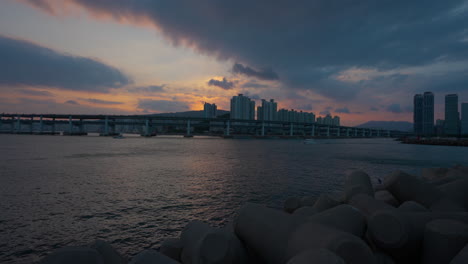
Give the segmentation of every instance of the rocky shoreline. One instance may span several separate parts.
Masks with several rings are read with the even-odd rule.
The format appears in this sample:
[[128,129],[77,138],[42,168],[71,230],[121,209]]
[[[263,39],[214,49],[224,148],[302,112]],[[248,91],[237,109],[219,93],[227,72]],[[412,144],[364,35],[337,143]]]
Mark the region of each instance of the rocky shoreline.
[[134,264],[235,264],[240,263],[279,264],[334,263],[361,264],[374,263],[378,264],[407,263],[440,264],[444,263],[457,264],[468,263],[468,167],[457,166],[452,168],[424,168],[420,177],[397,171],[386,176],[382,185],[372,186],[369,175],[362,171],[355,171],[347,175],[344,185],[344,191],[338,195],[323,194],[316,199],[312,197],[291,197],[285,201],[283,210],[273,209],[257,204],[247,203],[240,209],[234,223],[223,228],[214,228],[200,221],[192,221],[182,231],[180,237],[165,240],[159,250],[145,250],[128,260],[117,252],[108,242],[96,241],[92,245],[59,249],[40,261],[45,264],[56,264],[60,263],[119,264],[129,263]]

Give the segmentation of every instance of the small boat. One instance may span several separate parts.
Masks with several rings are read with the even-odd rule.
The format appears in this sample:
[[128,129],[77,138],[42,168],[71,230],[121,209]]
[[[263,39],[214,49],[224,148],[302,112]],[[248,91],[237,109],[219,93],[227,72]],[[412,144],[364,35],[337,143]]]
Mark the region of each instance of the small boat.
[[317,142],[313,139],[305,139],[303,143],[306,144],[317,144]]

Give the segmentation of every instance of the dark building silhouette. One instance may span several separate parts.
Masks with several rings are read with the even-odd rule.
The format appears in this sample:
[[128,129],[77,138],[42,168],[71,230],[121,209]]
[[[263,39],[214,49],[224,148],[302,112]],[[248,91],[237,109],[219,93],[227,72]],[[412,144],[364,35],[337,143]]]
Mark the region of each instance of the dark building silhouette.
[[423,131],[423,95],[417,93],[414,97],[414,113],[413,117],[414,129],[414,133],[418,135],[421,135]]
[[426,136],[434,134],[434,94],[431,92],[426,92],[423,94],[416,94],[414,97],[414,113],[413,117],[414,127],[414,133],[418,135],[426,135]]
[[449,94],[445,96],[445,134],[448,135],[454,136],[459,135],[460,130],[459,127],[460,120],[459,116],[458,105],[458,95],[456,94]]

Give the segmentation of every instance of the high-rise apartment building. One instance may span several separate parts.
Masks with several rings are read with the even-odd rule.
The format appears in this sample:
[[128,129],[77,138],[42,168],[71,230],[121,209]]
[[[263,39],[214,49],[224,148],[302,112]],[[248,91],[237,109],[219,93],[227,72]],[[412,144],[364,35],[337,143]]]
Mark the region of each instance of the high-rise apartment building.
[[302,112],[303,111],[298,112],[293,109],[289,110],[285,109],[280,109],[277,113],[277,121],[290,122],[291,122],[311,123],[315,122],[315,115],[314,113]]
[[414,97],[414,110],[413,119],[414,129],[414,133],[418,135],[421,135],[423,131],[423,95],[417,93]]
[[459,126],[460,118],[459,120],[458,101],[458,95],[456,94],[450,94],[445,96],[445,126],[444,130],[446,135],[453,136],[459,135],[460,129],[459,131]]
[[462,103],[461,106],[461,134],[466,136],[467,134],[468,136],[468,103]]
[[434,134],[434,94],[431,92],[426,92],[423,94],[416,94],[413,101],[414,105],[413,119],[414,127],[414,133],[418,135],[430,135]]
[[242,93],[237,96],[233,96],[231,100],[230,108],[231,112],[230,113],[231,119],[235,119],[254,120],[255,118],[255,101],[253,101],[249,98],[245,96],[244,97]]
[[272,99],[271,98],[269,102],[264,99],[262,99],[262,106],[257,107],[257,120],[272,121],[276,121],[277,119],[277,103]]
[[433,135],[434,133],[434,94],[431,92],[425,92],[423,95],[423,108],[422,129],[422,134],[425,135]]
[[216,104],[210,104],[205,102],[204,105],[204,118],[215,118],[217,115],[217,108]]

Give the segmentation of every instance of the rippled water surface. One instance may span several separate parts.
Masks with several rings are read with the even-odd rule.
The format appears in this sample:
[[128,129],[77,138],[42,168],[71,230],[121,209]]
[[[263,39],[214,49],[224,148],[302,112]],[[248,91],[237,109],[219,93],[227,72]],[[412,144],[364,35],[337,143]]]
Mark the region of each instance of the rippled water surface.
[[86,244],[98,238],[109,241],[123,254],[130,256],[146,248],[156,248],[165,237],[177,236],[187,222],[194,219],[201,219],[219,227],[232,219],[236,211],[244,202],[253,201],[279,207],[285,198],[291,195],[315,195],[341,189],[344,175],[349,169],[363,169],[371,175],[374,181],[397,169],[417,173],[424,167],[467,164],[468,148],[435,146],[404,145],[389,139],[357,139],[319,140],[313,145],[306,145],[300,140],[237,140],[233,139],[161,137],[153,138],[128,137],[124,139],[89,137],[0,135],[0,263],[28,263],[36,261],[54,249],[62,246]]

